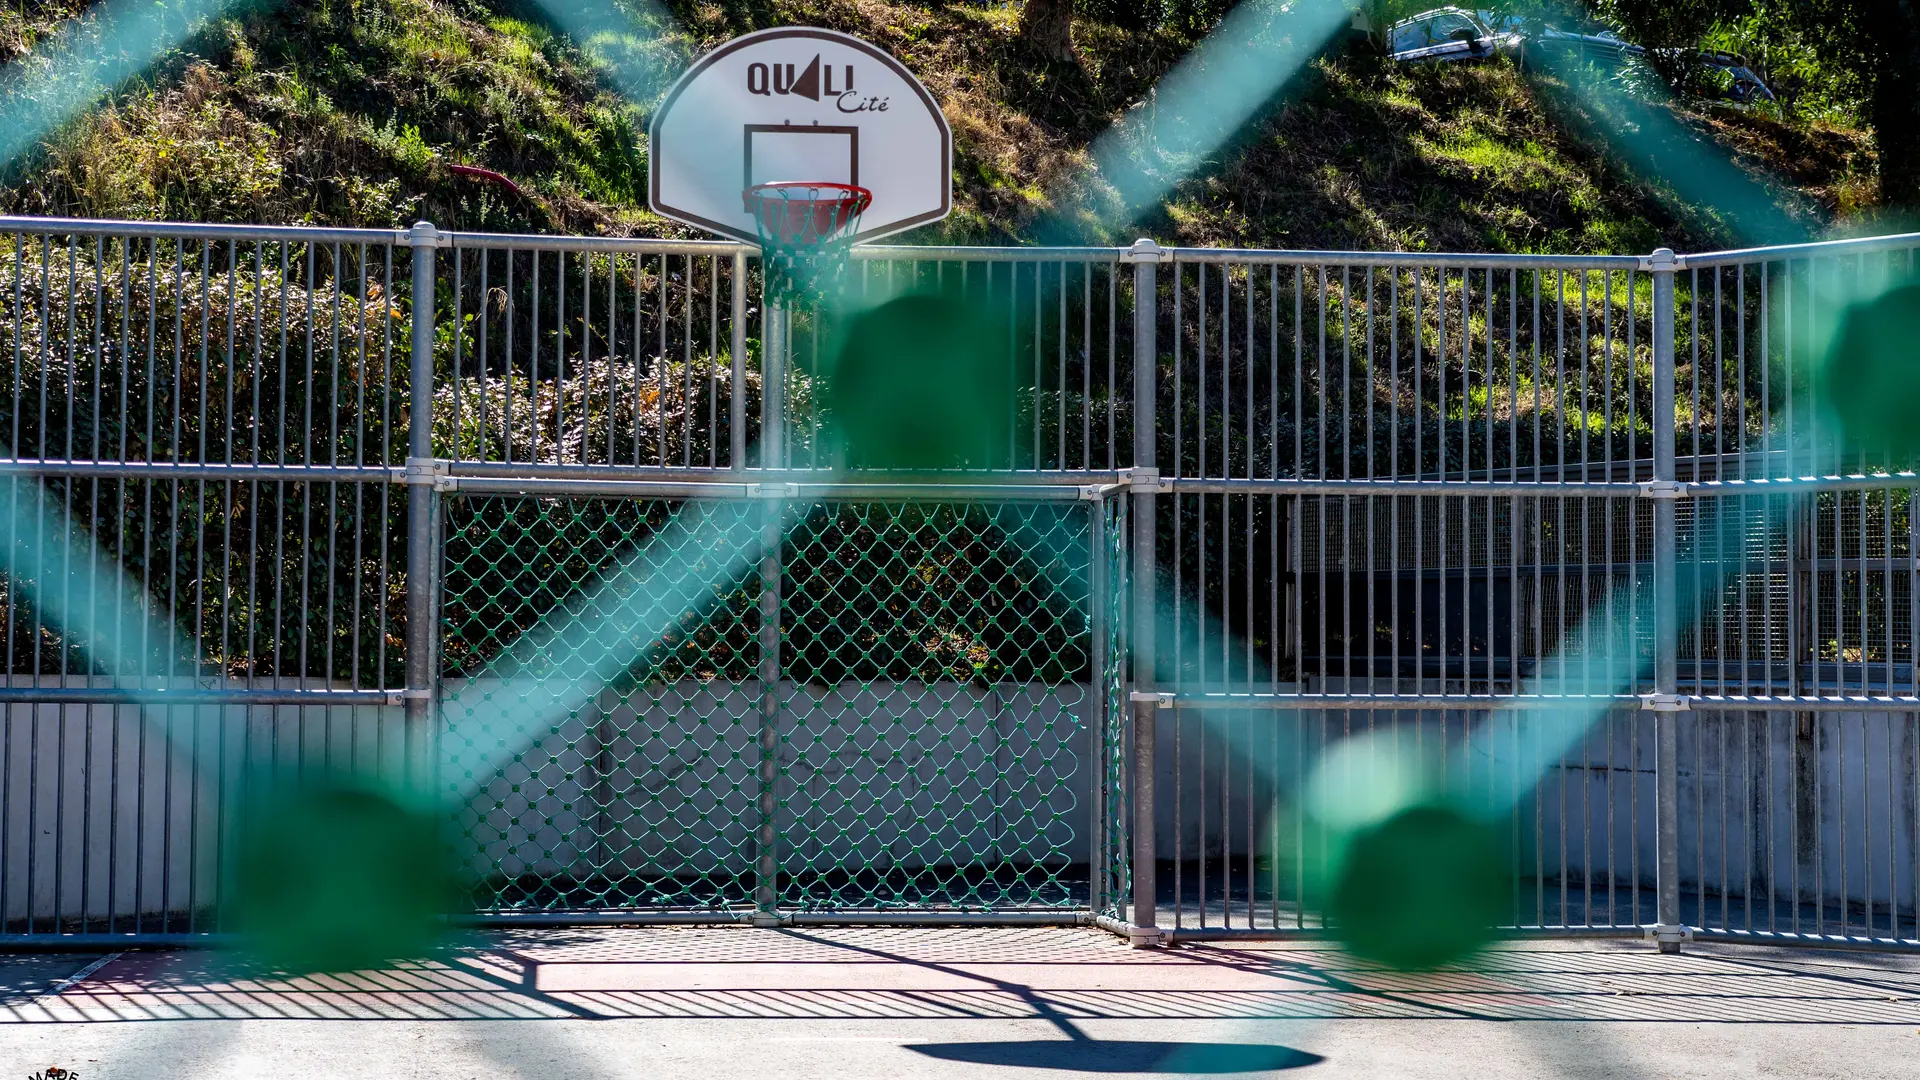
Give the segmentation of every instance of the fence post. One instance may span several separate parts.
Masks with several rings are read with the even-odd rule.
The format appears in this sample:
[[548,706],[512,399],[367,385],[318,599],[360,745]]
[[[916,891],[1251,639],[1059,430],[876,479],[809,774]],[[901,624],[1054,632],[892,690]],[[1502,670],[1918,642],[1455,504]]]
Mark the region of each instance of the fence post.
[[776,816],[778,769],[778,721],[781,637],[781,568],[784,504],[780,498],[761,499],[761,555],[758,567],[761,589],[759,601],[759,662],[757,676],[759,683],[758,731],[756,875],[754,926],[779,926],[777,877],[778,867]]
[[1158,707],[1155,666],[1157,489],[1157,266],[1166,254],[1151,239],[1138,239],[1124,257],[1132,263],[1134,277],[1133,402],[1132,537],[1133,554],[1131,663],[1133,686],[1130,696],[1133,730],[1132,906],[1129,939],[1136,946],[1159,944],[1156,904],[1157,891],[1154,786]]
[[[778,727],[782,601],[781,594],[784,503],[778,496],[785,485],[768,484],[761,487],[761,556],[757,567],[760,584],[758,751],[758,784],[755,909],[753,924],[765,927],[778,926],[778,834],[776,826],[778,767]],[[762,407],[759,466],[763,470],[782,470],[785,465],[784,438],[784,400],[788,314],[783,304],[771,301],[763,285],[761,358],[762,374]]]
[[1654,634],[1655,661],[1653,707],[1656,727],[1656,850],[1657,902],[1655,938],[1661,953],[1677,953],[1687,934],[1681,919],[1679,867],[1678,718],[1682,703],[1677,691],[1677,662],[1679,605],[1677,593],[1676,444],[1675,274],[1679,264],[1672,249],[1656,249],[1648,262],[1653,284],[1653,483],[1649,490],[1654,496],[1653,548]]
[[433,774],[432,754],[436,665],[434,655],[434,601],[436,481],[440,471],[434,461],[431,441],[434,379],[433,350],[436,307],[435,261],[442,236],[431,222],[420,221],[406,234],[412,257],[410,330],[409,437],[405,476],[408,488],[407,535],[405,742],[410,784],[426,786]]
[[1107,691],[1109,675],[1110,593],[1107,559],[1110,540],[1107,535],[1109,504],[1103,497],[1085,502],[1089,515],[1089,607],[1092,649],[1089,670],[1089,700],[1091,751],[1088,758],[1100,762],[1092,790],[1089,838],[1089,906],[1096,915],[1102,910],[1108,884],[1106,867],[1109,845],[1107,811],[1108,787],[1111,777],[1107,738],[1108,725],[1122,722],[1121,718],[1112,716]]

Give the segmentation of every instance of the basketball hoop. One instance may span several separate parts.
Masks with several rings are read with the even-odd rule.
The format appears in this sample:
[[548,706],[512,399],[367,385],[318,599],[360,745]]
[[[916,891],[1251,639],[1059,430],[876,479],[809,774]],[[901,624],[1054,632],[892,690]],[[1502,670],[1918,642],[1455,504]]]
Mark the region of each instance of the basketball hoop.
[[826,182],[780,181],[752,185],[742,193],[746,210],[753,215],[762,252],[768,297],[781,300],[822,299],[837,289],[847,262],[852,241],[862,214],[872,202],[871,191],[854,185]]

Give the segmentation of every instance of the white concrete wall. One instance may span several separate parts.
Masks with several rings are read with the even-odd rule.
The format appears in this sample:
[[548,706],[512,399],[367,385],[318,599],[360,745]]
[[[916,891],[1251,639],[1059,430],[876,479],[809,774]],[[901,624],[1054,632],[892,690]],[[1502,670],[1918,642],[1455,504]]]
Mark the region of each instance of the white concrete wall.
[[[1920,853],[1920,731],[1912,714],[1698,712],[1679,714],[1680,870],[1689,905],[1704,893],[1708,919],[1718,920],[1721,894],[1731,895],[1729,921],[1744,921],[1743,898],[1849,903],[1856,913],[1870,896],[1884,927],[1889,901],[1910,917],[1916,906],[1916,855]],[[1472,730],[1465,776],[1455,758],[1450,784],[1513,786],[1516,760],[1514,716],[1467,712],[1363,711],[1248,711],[1162,716],[1158,731],[1157,846],[1162,858],[1209,856],[1273,853],[1270,824],[1275,782],[1281,793],[1280,857],[1295,858],[1291,794],[1327,746],[1351,731],[1398,731],[1402,746],[1458,746]],[[1653,713],[1615,712],[1545,770],[1518,812],[1520,873],[1580,881],[1655,884]],[[1533,733],[1522,713],[1518,728],[1523,743]]]
[[[367,769],[398,764],[403,715],[398,707],[231,706],[214,708],[87,704],[8,704],[0,709],[0,913],[8,930],[23,930],[29,916],[42,932],[83,917],[97,927],[112,915],[119,929],[130,930],[137,913],[143,929],[160,929],[152,916],[171,911],[177,918],[169,929],[184,930],[186,912],[207,910],[217,898],[223,827],[231,825],[245,762]],[[89,680],[17,677],[6,685],[85,688]]]
[[[1087,861],[1097,760],[1088,726],[1091,704],[1083,684],[974,686],[957,683],[846,684],[830,688],[782,682],[772,723],[778,739],[775,819],[781,868],[790,872],[853,865],[875,869],[997,862],[1025,857],[1065,863]],[[756,852],[760,684],[686,681],[620,698],[606,691],[560,721],[528,726],[505,687],[494,680],[447,684],[444,695],[443,773],[472,785],[461,814],[463,856],[476,871],[506,875],[589,875],[615,868],[693,874],[748,871]]]
[[[397,706],[236,706],[208,708],[89,704],[6,705],[0,749],[0,905],[8,930],[105,923],[147,929],[186,930],[188,912],[203,921],[218,899],[222,863],[247,764],[400,773],[405,710]],[[1087,722],[1091,706],[1085,686],[908,684],[824,688],[781,684],[776,822],[783,870],[938,866],[1038,859],[1059,864],[1087,861],[1097,763]],[[630,871],[688,876],[746,872],[756,851],[759,686],[692,680],[619,699],[607,691],[558,720],[530,725],[497,681],[446,684],[436,794],[450,803],[461,854],[476,876],[615,874]],[[78,677],[38,685],[83,687]]]
[[[398,769],[404,718],[400,707],[177,707],[6,705],[0,746],[0,910],[11,930],[85,915],[92,923],[169,912],[206,911],[217,894],[222,840],[244,763]],[[1085,863],[1098,769],[1085,686],[922,684],[825,687],[779,687],[777,821],[783,869],[987,864],[1025,857]],[[497,683],[449,683],[437,786],[447,798],[459,793],[463,853],[476,873],[578,875],[630,870],[695,875],[746,871],[755,853],[758,685],[685,682],[617,702],[611,693],[534,732],[523,731]],[[1702,713],[1680,715],[1681,867],[1686,889],[1719,893],[1762,896],[1817,898],[1913,909],[1920,812],[1920,734],[1911,715]],[[1215,715],[1202,756],[1195,719],[1160,723],[1159,852],[1268,852],[1268,810],[1277,786],[1284,807],[1322,743],[1321,715],[1251,712]],[[1573,876],[1654,885],[1652,716],[1620,713],[1548,770],[1522,812],[1521,865]],[[1445,719],[1451,740],[1472,724],[1478,781],[1512,773],[1512,727],[1456,712]],[[1440,716],[1378,712],[1373,721],[1437,746]],[[1367,726],[1366,712],[1324,714],[1326,739]]]

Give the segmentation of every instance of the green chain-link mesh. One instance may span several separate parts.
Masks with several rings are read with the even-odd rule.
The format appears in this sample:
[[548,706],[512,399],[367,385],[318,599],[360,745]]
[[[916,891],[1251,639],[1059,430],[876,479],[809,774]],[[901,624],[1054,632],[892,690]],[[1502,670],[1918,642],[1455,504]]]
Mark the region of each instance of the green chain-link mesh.
[[[758,583],[727,572],[750,558],[758,509],[754,505],[514,498],[459,499],[449,501],[443,592],[442,767],[459,805],[462,846],[479,908],[591,909],[649,907],[726,907],[750,901],[753,881],[753,816],[756,793],[753,696],[746,685],[756,653]],[[668,601],[676,616],[658,640],[593,633],[632,611],[584,587],[637,561],[643,542],[679,542],[648,557],[635,582]],[[685,531],[665,529],[676,510]],[[590,595],[607,611],[580,605]]]
[[[1091,511],[1081,504],[839,504],[785,507],[779,556],[779,679],[761,699],[759,538],[771,504],[511,498],[456,498],[449,502],[443,597],[443,767],[463,806],[459,826],[476,901],[483,910],[746,907],[770,861],[777,904],[809,909],[1046,907],[1085,904],[1091,841],[1089,691],[1093,665]],[[770,823],[759,809],[762,717],[771,717],[775,755]],[[636,595],[665,600],[664,637],[633,628]],[[772,824],[772,852],[758,850],[761,825]],[[1108,672],[1097,691],[1111,701],[1117,677]]]
[[792,789],[782,796],[784,901],[807,908],[915,906],[1020,907],[1070,904],[1079,886],[1069,875],[1092,824],[1071,781],[1083,772],[1086,691],[1081,683],[1091,665],[1087,594],[1090,537],[1084,508],[1052,504],[973,505],[863,504],[808,508],[790,529],[784,610],[785,671],[782,775]]

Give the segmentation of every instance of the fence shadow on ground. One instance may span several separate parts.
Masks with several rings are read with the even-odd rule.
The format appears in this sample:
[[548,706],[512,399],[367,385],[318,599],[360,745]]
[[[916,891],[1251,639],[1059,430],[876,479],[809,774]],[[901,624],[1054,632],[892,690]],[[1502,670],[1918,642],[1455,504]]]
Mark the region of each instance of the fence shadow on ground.
[[[296,977],[261,969],[234,955],[214,952],[121,953],[69,987],[61,983],[98,956],[12,957],[0,962],[0,1023],[83,1023],[221,1019],[475,1021],[566,1019],[1035,1019],[1051,1023],[1074,1041],[1079,1020],[1441,1019],[1920,1025],[1920,959],[1896,955],[1714,946],[1665,957],[1636,942],[1538,942],[1504,944],[1466,965],[1425,973],[1389,972],[1320,943],[1202,945],[1135,951],[1097,931],[1065,929],[948,930],[838,929],[776,931],[688,928],[490,934],[385,970]],[[1114,1049],[1115,1062],[1148,1049]]]

